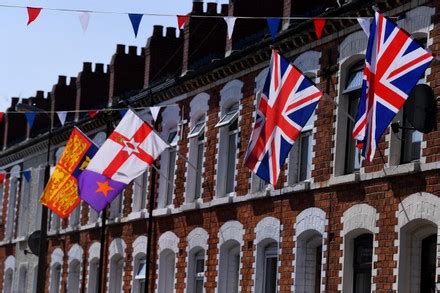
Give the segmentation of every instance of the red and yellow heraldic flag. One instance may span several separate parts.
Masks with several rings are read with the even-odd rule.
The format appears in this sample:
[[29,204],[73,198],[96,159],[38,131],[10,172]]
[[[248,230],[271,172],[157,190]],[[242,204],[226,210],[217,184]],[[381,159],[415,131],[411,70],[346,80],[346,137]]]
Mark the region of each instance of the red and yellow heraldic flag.
[[46,206],[63,219],[68,217],[71,212],[77,207],[80,202],[78,194],[77,179],[79,175],[86,167],[99,148],[83,133],[79,129],[75,127],[72,132],[67,142],[64,150],[44,190],[40,199],[41,204]]

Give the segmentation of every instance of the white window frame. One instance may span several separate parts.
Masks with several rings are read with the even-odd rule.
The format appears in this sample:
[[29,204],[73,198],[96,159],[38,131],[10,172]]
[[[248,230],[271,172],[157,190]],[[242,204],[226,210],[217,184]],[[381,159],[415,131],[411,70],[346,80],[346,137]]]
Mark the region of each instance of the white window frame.
[[[189,161],[193,166],[187,165],[187,178],[195,178],[187,182],[186,189],[186,201],[191,202],[199,199],[202,195],[203,191],[202,184],[203,180],[202,177],[203,171],[204,155],[206,127],[206,116],[203,114],[196,119],[193,123],[192,129],[195,129],[196,127],[200,127],[200,131],[197,132],[198,135],[188,136],[189,140]],[[202,147],[201,153],[202,151],[201,157],[199,156],[200,146]],[[201,128],[200,125],[204,125]],[[196,166],[197,170],[194,169]]]
[[159,259],[158,263],[157,272],[156,285],[159,293],[171,293],[175,292],[176,272],[176,262],[178,254],[179,248],[178,250],[179,239],[176,234],[170,231],[167,231],[160,236],[158,242],[158,253]]
[[7,213],[7,219],[5,233],[5,239],[10,240],[14,239],[14,233],[16,229],[15,225],[15,221],[17,216],[16,211],[17,202],[19,199],[19,195],[21,191],[21,184],[22,179],[20,176],[21,168],[17,165],[12,168],[10,172],[9,185],[9,195]]

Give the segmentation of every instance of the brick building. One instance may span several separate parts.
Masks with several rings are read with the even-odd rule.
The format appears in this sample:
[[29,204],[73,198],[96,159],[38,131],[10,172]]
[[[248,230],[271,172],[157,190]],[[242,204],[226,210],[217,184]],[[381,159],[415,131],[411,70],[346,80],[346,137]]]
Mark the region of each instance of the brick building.
[[[163,106],[159,127],[161,135],[172,145],[157,161],[160,171],[156,178],[153,233],[153,260],[149,277],[157,292],[432,292],[440,290],[440,264],[437,259],[440,222],[440,130],[425,134],[406,129],[395,135],[390,129],[383,137],[374,161],[369,163],[360,160],[349,134],[353,126],[346,114],[355,112],[361,79],[361,69],[368,38],[354,19],[328,20],[321,40],[316,40],[312,21],[284,21],[275,42],[280,51],[329,95],[322,99],[292,150],[276,187],[267,186],[243,166],[243,159],[252,128],[257,103],[269,62],[271,40],[264,24],[238,21],[232,39],[227,39],[226,24],[221,20],[191,18],[178,37],[175,29],[156,26],[143,52],[119,45],[109,65],[85,63],[77,78],[60,77],[50,94],[37,92],[36,96],[22,101],[48,110],[94,109],[104,105]],[[36,289],[37,257],[28,253],[27,236],[38,228],[41,210],[38,200],[43,184],[48,121],[42,117],[36,129],[27,129],[24,114],[8,113],[1,125],[3,150],[0,154],[0,166],[9,172],[0,189],[0,289],[4,292],[31,292]],[[372,16],[372,4],[389,15],[398,17],[397,22],[435,54],[440,54],[440,23],[436,12],[440,7],[440,0],[412,0],[348,1],[236,0],[220,8],[213,3],[194,2],[191,14],[250,16]],[[151,171],[135,180],[110,206],[106,234],[104,268],[107,292],[142,292],[144,281],[146,238]],[[65,222],[51,214],[49,226],[46,288],[47,292],[96,292],[100,248],[101,218],[83,202]],[[79,115],[68,116],[68,122],[63,128],[56,122],[52,141],[51,163],[56,164],[74,122],[99,145],[105,140],[106,121],[118,121],[117,113],[103,113],[93,119]],[[431,85],[436,95],[440,95],[440,64],[436,59],[419,82]],[[395,120],[406,126],[403,110]],[[31,170],[31,180],[24,179],[22,170]],[[10,112],[19,101],[13,98]]]

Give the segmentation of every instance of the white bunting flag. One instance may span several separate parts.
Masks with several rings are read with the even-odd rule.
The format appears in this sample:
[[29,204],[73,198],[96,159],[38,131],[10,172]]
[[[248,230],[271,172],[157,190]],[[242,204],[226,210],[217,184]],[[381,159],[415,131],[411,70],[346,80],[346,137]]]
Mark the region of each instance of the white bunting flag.
[[370,34],[370,19],[368,18],[357,18],[357,20],[361,27],[363,29],[367,36],[371,35]]
[[228,17],[224,17],[224,19],[227,25],[228,36],[230,40],[232,37],[232,36],[234,29],[236,18],[237,17],[233,17],[229,16]]
[[156,121],[160,110],[161,109],[160,105],[159,107],[150,107],[150,111],[154,121]]
[[79,18],[83,32],[86,32],[89,24],[90,17],[90,13],[88,12],[82,12],[79,16]]
[[66,120],[67,112],[65,111],[58,111],[60,112],[56,112],[60,121],[63,126],[64,126]]

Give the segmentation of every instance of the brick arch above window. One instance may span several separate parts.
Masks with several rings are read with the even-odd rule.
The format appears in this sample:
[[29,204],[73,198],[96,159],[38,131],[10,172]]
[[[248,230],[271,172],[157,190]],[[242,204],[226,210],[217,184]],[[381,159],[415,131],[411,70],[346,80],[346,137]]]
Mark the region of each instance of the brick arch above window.
[[256,237],[256,243],[262,242],[262,241],[267,239],[271,239],[277,242],[279,241],[280,225],[280,221],[277,219],[273,217],[265,217],[265,218],[259,221],[255,229]]
[[297,216],[295,226],[295,234],[300,235],[304,232],[310,230],[314,230],[321,234],[325,233],[326,218],[326,214],[322,209],[316,208],[309,208],[304,210]]
[[116,255],[119,255],[123,257],[125,256],[125,252],[126,246],[125,242],[121,239],[119,238],[115,238],[111,243],[109,247],[109,259]]
[[293,64],[297,67],[303,72],[305,73],[307,72],[311,72],[315,73],[319,70],[321,66],[320,64],[321,52],[315,51],[307,51],[298,56],[294,61]]
[[4,263],[4,272],[5,272],[10,269],[14,270],[15,268],[15,257],[11,255],[7,257]]
[[355,230],[366,230],[372,233],[377,233],[378,229],[376,224],[377,218],[377,213],[375,208],[367,204],[356,204],[345,211],[341,220],[343,224],[343,229],[342,233],[344,236]]
[[243,243],[243,237],[244,231],[243,226],[240,222],[236,221],[228,221],[222,225],[219,231],[219,244],[220,246],[226,242],[230,240],[234,240],[241,244]]
[[397,22],[400,27],[401,27],[410,33],[413,34],[417,32],[421,32],[428,33],[432,24],[431,21],[432,16],[435,14],[435,8],[433,7],[421,6],[407,12],[406,11],[405,17]]
[[59,248],[57,248],[52,252],[51,257],[51,267],[52,267],[57,264],[63,265],[63,259],[64,255],[63,251]]
[[100,257],[100,244],[99,242],[95,242],[90,246],[89,251],[89,257],[88,255],[89,262],[94,259],[99,259]]
[[243,97],[242,89],[243,87],[243,82],[239,80],[232,80],[226,84],[220,92],[220,107],[222,111],[223,111],[232,105],[240,101]]
[[135,257],[140,254],[144,254],[146,253],[147,245],[147,237],[142,235],[138,237],[137,237],[135,241],[133,243],[133,250],[132,255]]
[[190,103],[190,122],[192,126],[199,118],[207,113],[209,109],[209,104],[208,104],[210,96],[206,93],[200,93],[193,98]]
[[160,236],[158,241],[159,245],[159,254],[163,251],[168,249],[174,252],[174,253],[178,253],[178,247],[179,239],[176,234],[171,231],[167,231]]
[[197,227],[192,230],[189,234],[187,238],[188,246],[188,251],[190,251],[197,247],[199,247],[205,250],[205,252],[208,248],[208,240],[209,236],[207,232],[203,228]]
[[83,249],[78,244],[74,244],[70,249],[68,253],[68,262],[69,264],[74,261],[76,260],[80,262],[82,262],[83,253]]
[[368,38],[363,30],[361,30],[347,36],[341,44],[340,43],[339,50],[339,62],[342,63],[348,58],[354,55],[359,54],[365,51],[367,47]]
[[398,228],[401,228],[411,221],[418,219],[422,219],[430,221],[440,227],[440,198],[432,194],[424,192],[420,192],[411,195],[405,198],[399,206],[398,215]]

